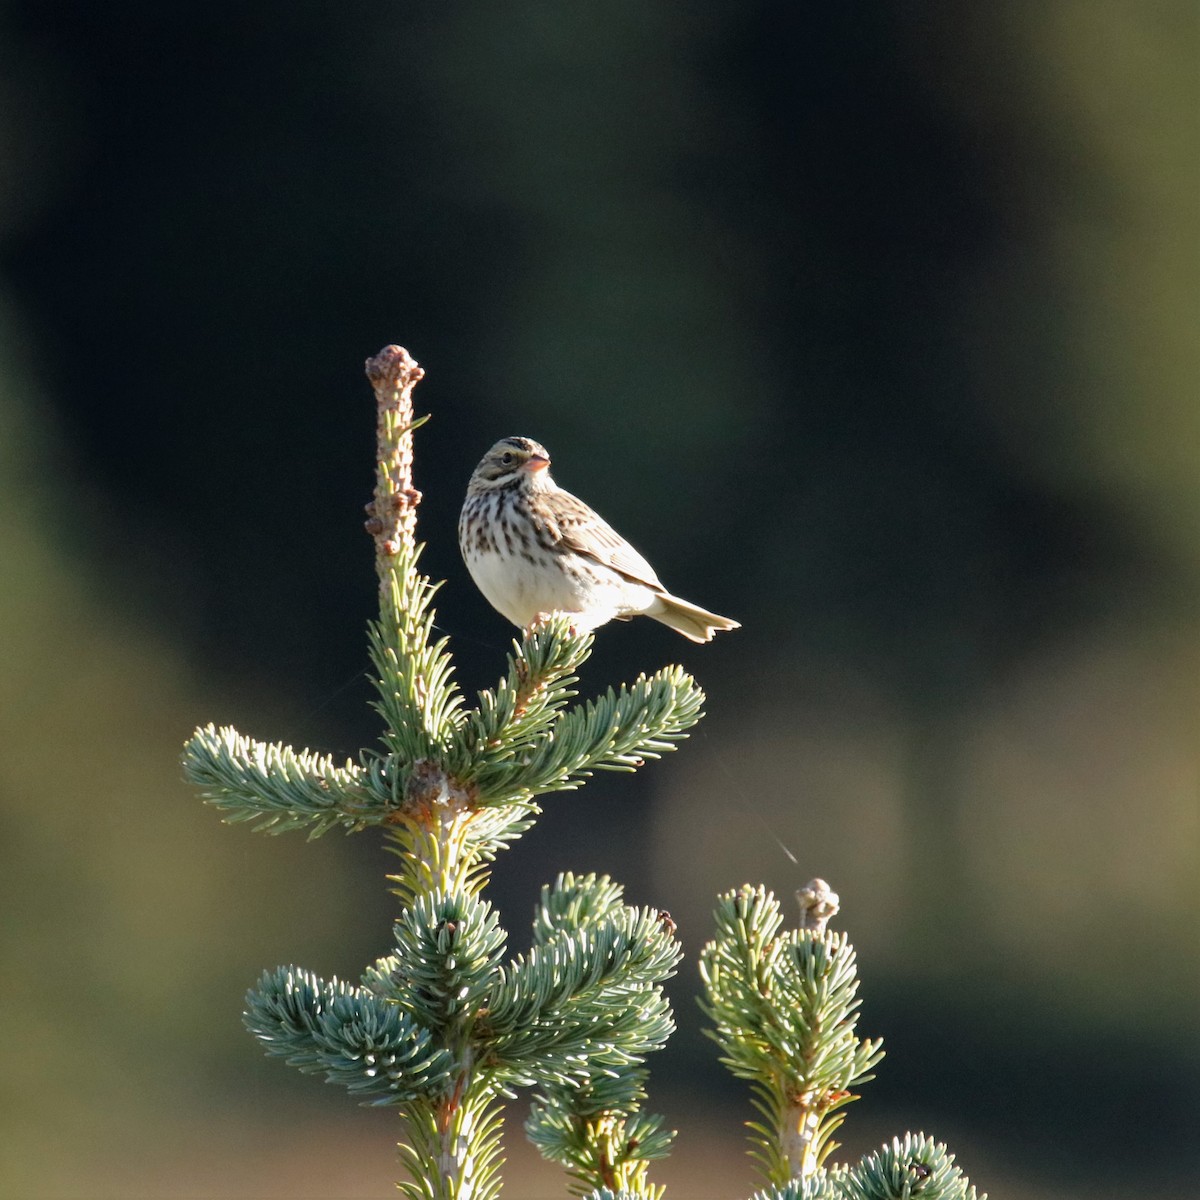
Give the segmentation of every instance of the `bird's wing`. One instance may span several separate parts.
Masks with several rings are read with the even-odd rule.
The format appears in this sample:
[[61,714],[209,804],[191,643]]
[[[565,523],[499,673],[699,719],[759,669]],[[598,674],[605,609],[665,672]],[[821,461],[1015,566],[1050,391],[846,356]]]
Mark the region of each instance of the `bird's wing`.
[[611,568],[628,579],[660,591],[665,590],[653,569],[643,556],[586,504],[570,493],[560,489],[550,495],[538,498],[544,503],[552,536],[569,549]]

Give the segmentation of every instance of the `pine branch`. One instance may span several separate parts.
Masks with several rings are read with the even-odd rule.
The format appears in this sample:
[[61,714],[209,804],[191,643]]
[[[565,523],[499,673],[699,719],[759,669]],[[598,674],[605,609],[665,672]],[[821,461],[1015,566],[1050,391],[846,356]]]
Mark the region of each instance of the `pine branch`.
[[366,362],[366,372],[375,392],[377,413],[377,461],[375,490],[366,526],[374,541],[376,570],[379,580],[380,618],[370,626],[370,648],[379,700],[374,705],[385,720],[384,740],[397,762],[406,767],[433,754],[447,743],[461,719],[462,699],[453,681],[453,666],[444,639],[431,643],[433,620],[432,599],[438,587],[415,570],[420,551],[415,539],[416,508],[422,497],[412,484],[413,432],[426,418],[413,419],[412,392],[425,373],[403,348],[391,345]]
[[399,1193],[409,1200],[496,1200],[500,1192],[502,1108],[491,1090],[466,1085],[465,1076],[453,1094],[438,1101],[418,1100],[403,1113],[408,1142],[399,1144],[400,1159],[411,1178],[397,1185]]
[[506,937],[490,904],[473,895],[434,893],[420,896],[394,923],[395,953],[369,972],[371,987],[397,1002],[423,1025],[449,1041],[460,1042],[469,1037],[500,972]]
[[623,888],[606,875],[598,876],[593,873],[578,877],[570,871],[561,873],[553,885],[543,885],[540,900],[534,917],[533,940],[535,945],[542,944],[561,929],[580,929],[601,923],[613,912],[625,907],[622,902]]
[[522,756],[482,764],[472,780],[481,804],[522,802],[547,792],[574,789],[597,769],[630,771],[674,748],[700,717],[705,695],[681,667],[671,666],[649,677],[639,676],[635,683],[566,711]]
[[[681,953],[668,918],[621,905],[621,889],[606,877],[563,875],[552,888],[544,888],[535,921],[534,944],[527,958],[518,961],[509,977],[508,1012],[494,1010],[491,1021],[513,1029],[508,1056],[523,1063],[524,1076],[540,1086],[526,1123],[526,1134],[544,1157],[566,1167],[578,1194],[599,1187],[611,1187],[646,1200],[660,1200],[662,1189],[647,1183],[649,1162],[667,1156],[674,1134],[662,1128],[662,1117],[639,1110],[644,1097],[642,1058],[663,1043],[673,1030],[673,1019],[660,985],[672,973]],[[613,932],[627,933],[628,962],[613,961]],[[590,954],[573,951],[581,939],[591,940]],[[559,969],[557,959],[565,954],[576,970]],[[574,1064],[564,1072],[563,1058]]]
[[682,951],[654,910],[624,909],[585,928],[559,930],[498,973],[495,995],[489,1015],[492,1060],[522,1083],[573,1084],[593,1066],[618,1067],[639,1064],[645,1054],[665,1043],[675,1025],[659,985],[673,974]]
[[723,1050],[722,1061],[735,1075],[751,1081],[755,1104],[766,1120],[752,1123],[754,1153],[770,1183],[785,1184],[794,1176],[813,1174],[837,1145],[830,1139],[845,1117],[841,1110],[857,1097],[850,1089],[871,1078],[870,1071],[882,1057],[881,1042],[855,1038],[858,1004],[854,950],[843,936],[814,928],[791,930],[779,936],[783,916],[771,892],[746,887],[722,896],[717,911],[717,936],[701,953],[701,972],[707,995],[700,1005],[715,1025],[708,1033]]
[[477,894],[486,883],[489,867],[496,854],[529,827],[540,810],[531,802],[479,808],[474,789],[461,783],[435,761],[426,759],[415,763],[406,775],[400,806],[388,817],[388,848],[402,861],[400,871],[388,877],[395,893],[406,905],[424,893],[436,890]]
[[415,570],[420,548],[405,543],[388,559],[388,573],[381,583],[381,612],[379,620],[369,625],[370,654],[375,671],[372,681],[379,697],[372,705],[385,721],[384,743],[402,765],[440,756],[452,742],[463,719],[463,699],[453,680],[453,663],[447,651],[448,638],[431,642],[434,618],[432,600],[439,587]]
[[508,656],[508,672],[497,688],[479,693],[477,708],[467,716],[459,742],[446,761],[448,769],[465,777],[477,777],[484,767],[510,761],[549,730],[560,712],[574,695],[575,673],[591,652],[593,636],[576,633],[567,615],[554,614],[525,633]]
[[333,979],[327,982],[308,972],[292,966],[263,974],[258,988],[247,993],[244,1022],[269,1055],[283,1058],[306,1073],[323,1073],[328,1082],[343,1084],[353,1095],[381,1097],[371,1103],[394,1106],[444,1089],[452,1078],[454,1060],[446,1050],[436,1046],[430,1035],[396,1005],[379,999],[367,990]]
[[751,1200],[848,1200],[847,1194],[839,1180],[838,1176],[823,1169],[819,1169],[811,1174],[791,1179],[784,1185],[768,1188],[755,1193]]
[[306,750],[298,752],[281,743],[264,743],[244,737],[231,728],[209,725],[196,731],[185,745],[183,760],[185,779],[201,788],[204,801],[219,809],[228,823],[255,822],[254,829],[275,834],[306,827],[313,838],[338,825],[354,831],[386,820],[390,801],[389,788],[380,771],[347,762],[339,768],[331,757]]
[[986,1200],[986,1194],[978,1195],[943,1144],[937,1143],[923,1134],[907,1133],[903,1139],[895,1138],[879,1150],[864,1156],[860,1163],[848,1169],[844,1175],[843,1194],[860,1200],[906,1200],[918,1196],[923,1200]]
[[643,1200],[659,1200],[665,1190],[646,1181],[650,1162],[667,1157],[675,1134],[662,1128],[661,1116],[637,1112],[627,1115],[617,1109],[594,1109],[588,1102],[587,1090],[573,1088],[534,1100],[525,1127],[528,1138],[545,1158],[564,1166],[576,1184],[570,1190],[577,1196],[599,1190],[602,1195],[612,1186],[620,1189],[619,1194]]

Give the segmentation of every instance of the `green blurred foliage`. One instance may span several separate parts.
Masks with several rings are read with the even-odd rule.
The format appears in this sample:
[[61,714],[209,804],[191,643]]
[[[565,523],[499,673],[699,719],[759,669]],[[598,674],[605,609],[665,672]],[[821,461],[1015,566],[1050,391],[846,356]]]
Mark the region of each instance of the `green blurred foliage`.
[[7,1195],[49,1196],[67,1163],[140,1152],[161,1116],[203,1103],[245,1074],[244,1034],[238,1019],[242,994],[265,954],[348,956],[338,967],[348,969],[367,939],[354,929],[356,905],[344,843],[315,848],[280,841],[248,850],[198,806],[180,778],[178,755],[186,729],[218,704],[268,722],[279,709],[268,684],[243,677],[239,695],[218,687],[146,609],[136,589],[97,558],[94,542],[106,508],[82,484],[38,405],[39,389],[13,347],[11,320],[0,337],[0,509],[0,621],[5,649],[0,679],[0,778],[0,894],[6,1011],[19,1035],[8,1040],[2,1102],[5,1132],[3,1188]]
[[[374,588],[359,507],[369,494],[372,412],[357,364],[387,341],[403,341],[428,368],[417,467],[429,570],[450,580],[439,607],[469,687],[493,682],[510,634],[465,582],[452,533],[465,477],[495,436],[523,432],[550,444],[559,480],[594,503],[649,555],[673,589],[743,621],[743,632],[696,650],[645,624],[605,630],[590,668],[598,685],[678,657],[706,684],[712,716],[695,742],[640,784],[605,780],[557,806],[497,870],[501,899],[523,910],[559,869],[612,871],[642,901],[671,908],[692,951],[706,938],[712,896],[747,879],[787,891],[818,872],[837,887],[864,972],[865,1027],[890,1049],[872,1095],[951,1143],[982,1186],[1002,1190],[965,1158],[972,1137],[1017,1193],[1098,1196],[1119,1162],[1132,1094],[1167,1196],[1197,1092],[1195,911],[1200,864],[1197,346],[1197,20],[1184,0],[804,5],[486,4],[43,4],[0,3],[0,787],[6,996],[16,1029],[4,1082],[5,1189],[36,1197],[52,1177],[104,1195],[102,1168],[187,1139],[178,1122],[294,1094],[295,1081],[258,1063],[237,1022],[242,989],[276,961],[352,973],[386,941],[381,859],[356,842],[270,840],[223,828],[179,784],[176,749],[196,723],[228,720],[257,735],[346,751],[375,736],[360,682]],[[693,1022],[658,1068],[716,1093]],[[274,1133],[256,1124],[236,1152]]]

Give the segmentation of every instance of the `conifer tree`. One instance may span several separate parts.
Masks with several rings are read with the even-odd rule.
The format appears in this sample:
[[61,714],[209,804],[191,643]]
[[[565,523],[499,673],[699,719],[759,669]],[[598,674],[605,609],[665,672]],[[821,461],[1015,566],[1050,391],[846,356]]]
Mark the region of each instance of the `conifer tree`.
[[[673,1018],[662,988],[682,956],[668,914],[624,904],[622,889],[605,876],[562,874],[541,890],[529,952],[509,958],[498,916],[483,895],[494,856],[530,827],[540,812],[538,796],[578,787],[596,770],[631,771],[674,747],[700,717],[704,696],[691,677],[673,665],[583,703],[574,703],[576,675],[593,642],[559,613],[526,630],[510,652],[503,678],[469,707],[454,678],[447,638],[434,639],[432,600],[437,587],[418,568],[412,391],[424,373],[403,348],[390,345],[366,363],[378,411],[376,488],[368,513],[379,584],[379,617],[368,630],[381,744],[343,762],[211,725],[198,729],[184,747],[184,772],[225,819],[268,833],[380,830],[399,862],[389,882],[399,902],[392,947],[352,984],[291,965],[266,972],[247,996],[244,1021],[267,1053],[346,1088],[364,1103],[397,1107],[402,1123],[401,1157],[409,1178],[398,1185],[408,1200],[490,1200],[499,1194],[503,1103],[522,1088],[534,1091],[526,1133],[544,1157],[567,1168],[573,1193],[594,1200],[661,1200],[662,1189],[648,1181],[649,1164],[668,1153],[673,1134],[644,1109],[644,1058],[673,1032]],[[910,1134],[852,1167],[826,1167],[841,1110],[881,1056],[878,1043],[856,1041],[854,951],[823,924],[837,904],[814,882],[807,927],[785,934],[774,897],[748,886],[721,898],[716,937],[704,952],[705,1008],[729,1069],[751,1081],[764,1121],[752,1127],[767,1187],[755,1200],[797,1200],[801,1197],[975,1199],[944,1147]]]

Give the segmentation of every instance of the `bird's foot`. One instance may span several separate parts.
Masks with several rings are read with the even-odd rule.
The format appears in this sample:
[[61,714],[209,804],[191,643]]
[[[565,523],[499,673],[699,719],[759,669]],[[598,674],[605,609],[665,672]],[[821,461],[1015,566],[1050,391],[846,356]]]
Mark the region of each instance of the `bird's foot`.
[[569,630],[573,637],[580,633],[580,626],[575,618],[577,614],[566,613],[560,610],[548,611],[538,612],[525,628],[526,634],[533,634],[544,628],[553,617],[566,615],[573,618],[569,626]]

